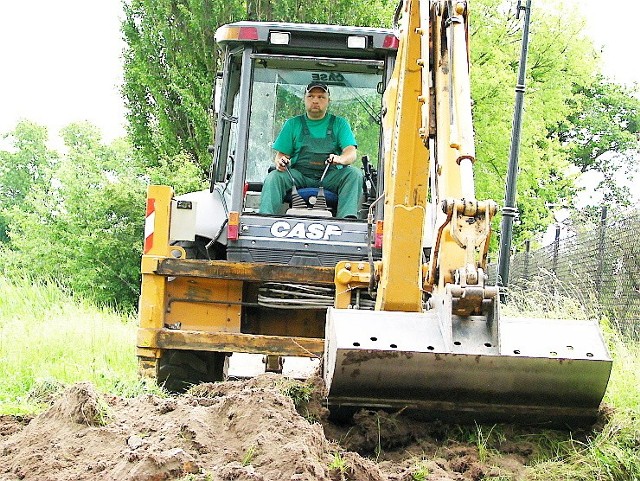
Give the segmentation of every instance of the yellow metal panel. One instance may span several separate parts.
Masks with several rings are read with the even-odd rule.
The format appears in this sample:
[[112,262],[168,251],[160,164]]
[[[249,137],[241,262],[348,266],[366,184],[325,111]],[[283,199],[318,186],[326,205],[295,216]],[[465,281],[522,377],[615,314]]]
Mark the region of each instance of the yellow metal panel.
[[153,344],[162,349],[181,349],[217,352],[236,352],[275,355],[303,357],[321,357],[324,349],[324,340],[320,338],[313,338],[282,336],[268,336],[234,333],[220,333],[179,330],[159,329],[157,330],[148,330],[143,337],[153,339]]
[[335,279],[336,291],[334,307],[344,309],[348,308],[351,303],[352,291],[357,288],[362,289],[368,288],[370,280],[370,264],[362,262],[355,262],[341,261],[336,265],[335,272]]
[[164,310],[165,286],[166,278],[150,274],[142,274],[141,294],[139,305],[139,323],[141,327],[153,327],[158,328],[163,326],[164,322]]
[[376,309],[396,311],[421,312],[423,308],[422,301],[422,288],[421,249],[415,249],[416,237],[421,238],[416,232],[416,224],[421,226],[425,216],[424,208],[420,206],[408,207],[397,205],[394,210],[395,231],[393,239],[394,249],[389,249],[386,254],[385,263],[382,273],[382,279],[387,281],[381,283],[376,301]]
[[242,289],[242,282],[217,279],[195,278],[176,278],[167,282],[166,295],[166,307],[165,324],[179,326],[183,329],[188,329],[208,331],[240,332]]
[[154,328],[147,327],[138,329],[137,334],[137,345],[138,349],[148,350],[156,348],[156,344],[155,335],[156,330]]
[[141,271],[143,274],[147,274],[155,273],[158,267],[159,260],[163,258],[160,257],[143,255],[141,263]]

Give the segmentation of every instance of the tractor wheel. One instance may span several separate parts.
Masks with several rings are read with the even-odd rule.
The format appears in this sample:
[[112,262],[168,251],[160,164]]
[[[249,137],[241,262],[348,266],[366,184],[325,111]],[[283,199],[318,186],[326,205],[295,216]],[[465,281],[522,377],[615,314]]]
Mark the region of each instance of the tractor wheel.
[[184,392],[193,385],[205,382],[213,382],[226,380],[227,375],[229,354],[220,352],[169,350],[159,359],[157,380],[158,384],[171,392]]

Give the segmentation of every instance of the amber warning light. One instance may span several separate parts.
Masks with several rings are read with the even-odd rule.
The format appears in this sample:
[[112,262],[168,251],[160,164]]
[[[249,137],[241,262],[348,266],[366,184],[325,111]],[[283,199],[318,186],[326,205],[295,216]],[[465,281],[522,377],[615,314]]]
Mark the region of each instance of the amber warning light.
[[239,234],[239,213],[232,210],[229,214],[228,223],[227,236],[228,240],[238,240]]

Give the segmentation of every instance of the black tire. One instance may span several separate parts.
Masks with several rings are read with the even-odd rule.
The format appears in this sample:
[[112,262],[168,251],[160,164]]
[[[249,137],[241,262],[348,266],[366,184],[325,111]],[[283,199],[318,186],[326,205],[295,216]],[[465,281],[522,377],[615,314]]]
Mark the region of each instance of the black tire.
[[204,382],[214,382],[226,380],[227,376],[229,354],[220,352],[167,350],[160,359],[158,364],[157,383],[168,391],[178,393],[184,392],[194,385]]

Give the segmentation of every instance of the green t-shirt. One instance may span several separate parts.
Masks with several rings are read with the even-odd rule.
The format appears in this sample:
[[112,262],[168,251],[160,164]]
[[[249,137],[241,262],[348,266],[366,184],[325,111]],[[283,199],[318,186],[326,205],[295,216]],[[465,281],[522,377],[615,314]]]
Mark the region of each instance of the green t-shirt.
[[[291,157],[291,165],[295,164],[299,152],[302,146],[302,134],[303,128],[301,116],[297,116],[287,120],[284,125],[273,145],[274,149]],[[351,145],[357,147],[357,143],[348,121],[344,118],[339,116],[335,116],[333,130],[337,143],[334,153],[341,154],[343,149]],[[318,138],[324,138],[330,121],[330,114],[328,114],[320,120],[313,120],[306,117],[306,121],[311,137]]]

